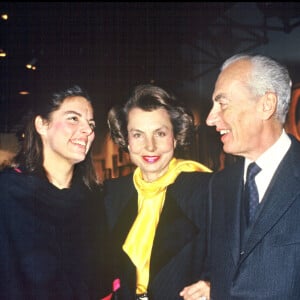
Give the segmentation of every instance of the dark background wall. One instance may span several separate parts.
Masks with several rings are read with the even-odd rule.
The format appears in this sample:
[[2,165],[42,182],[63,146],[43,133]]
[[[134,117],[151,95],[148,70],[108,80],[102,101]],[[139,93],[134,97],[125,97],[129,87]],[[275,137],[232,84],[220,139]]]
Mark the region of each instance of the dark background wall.
[[[21,129],[21,122],[28,109],[42,99],[46,93],[77,83],[86,88],[94,100],[97,125],[96,157],[105,156],[107,139],[106,112],[112,105],[124,102],[131,89],[137,84],[151,82],[170,89],[193,109],[199,130],[189,156],[205,163],[215,169],[219,167],[219,159],[221,148],[218,137],[212,128],[207,128],[204,121],[209,110],[214,83],[221,63],[228,57],[239,52],[260,53],[274,57],[289,67],[294,83],[300,82],[300,5],[295,2],[165,2],[24,2],[1,2],[0,13],[8,12],[9,20],[0,19],[0,48],[8,54],[5,58],[0,58],[0,134],[18,134]],[[25,64],[34,58],[36,63],[36,71],[26,69]],[[21,96],[18,92],[25,89],[31,94]],[[6,148],[3,138],[0,147]]]

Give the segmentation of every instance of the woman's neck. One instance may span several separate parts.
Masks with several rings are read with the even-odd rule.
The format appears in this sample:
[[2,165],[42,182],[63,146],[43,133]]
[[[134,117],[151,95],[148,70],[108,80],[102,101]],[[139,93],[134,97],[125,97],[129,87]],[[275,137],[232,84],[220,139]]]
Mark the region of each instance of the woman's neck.
[[55,174],[55,176],[48,173],[47,174],[48,180],[55,186],[60,189],[69,188],[71,184],[72,176],[73,175],[68,176],[70,177],[62,176]]
[[57,168],[50,167],[50,168],[44,165],[44,166],[48,180],[55,186],[60,189],[69,188],[71,185],[71,183],[73,175],[73,167],[69,168],[70,169],[55,167]]

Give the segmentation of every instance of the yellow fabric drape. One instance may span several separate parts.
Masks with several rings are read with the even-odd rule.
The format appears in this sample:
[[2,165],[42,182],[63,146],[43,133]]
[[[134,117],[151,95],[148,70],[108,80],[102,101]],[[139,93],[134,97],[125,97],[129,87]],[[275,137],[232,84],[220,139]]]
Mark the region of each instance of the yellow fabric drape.
[[205,172],[211,172],[211,170],[205,166],[197,162],[189,160],[185,160],[173,158],[170,163],[168,170],[164,175],[153,182],[147,182],[143,180],[140,168],[137,168],[134,173],[133,178],[134,184],[138,192],[138,214],[123,245],[123,249],[128,255],[136,267],[137,269],[137,288],[136,293],[146,293],[149,280],[149,268],[151,252],[156,229],[164,203],[167,186],[173,183],[181,172],[190,172],[194,171]]

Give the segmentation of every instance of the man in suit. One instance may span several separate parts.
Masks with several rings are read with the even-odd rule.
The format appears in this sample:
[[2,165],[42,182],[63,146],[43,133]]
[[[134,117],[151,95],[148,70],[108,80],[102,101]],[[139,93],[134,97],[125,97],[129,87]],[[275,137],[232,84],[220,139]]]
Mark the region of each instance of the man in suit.
[[[213,106],[207,118],[207,124],[215,127],[220,134],[224,152],[242,157],[212,177],[210,193],[211,213],[210,255],[211,269],[210,279],[211,285],[210,299],[221,300],[300,299],[300,142],[284,131],[284,124],[290,103],[291,81],[287,69],[272,59],[259,55],[250,56],[238,54],[225,61],[216,82],[213,94]],[[259,167],[260,172],[255,176],[256,192],[259,199],[253,218],[249,220],[248,204],[246,200],[244,188],[247,168],[251,162],[255,162]],[[185,289],[185,300],[194,298],[203,282],[199,282]]]

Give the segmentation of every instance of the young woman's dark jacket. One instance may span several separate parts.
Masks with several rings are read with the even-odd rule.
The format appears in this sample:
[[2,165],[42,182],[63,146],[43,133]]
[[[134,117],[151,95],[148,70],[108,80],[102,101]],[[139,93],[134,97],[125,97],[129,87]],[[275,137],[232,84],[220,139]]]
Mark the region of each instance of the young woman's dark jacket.
[[58,189],[42,176],[26,174],[19,169],[6,169],[0,173],[0,299],[11,300],[97,300],[109,292],[111,280],[107,272],[111,269],[103,264],[107,262],[106,245],[107,240],[106,231],[106,220],[103,207],[101,186],[95,187],[91,190],[80,180],[75,177],[71,189]]

